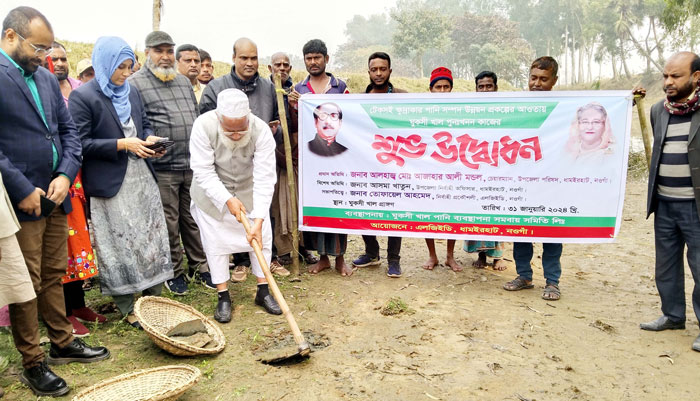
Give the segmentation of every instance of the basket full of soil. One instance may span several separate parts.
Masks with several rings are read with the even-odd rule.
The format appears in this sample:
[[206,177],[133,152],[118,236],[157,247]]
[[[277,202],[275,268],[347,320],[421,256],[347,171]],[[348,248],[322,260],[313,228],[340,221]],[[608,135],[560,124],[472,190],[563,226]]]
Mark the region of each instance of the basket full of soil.
[[143,329],[156,345],[169,353],[179,356],[186,356],[216,354],[224,349],[226,341],[222,331],[214,322],[192,307],[170,299],[162,297],[147,296],[139,299],[134,308],[134,312]]

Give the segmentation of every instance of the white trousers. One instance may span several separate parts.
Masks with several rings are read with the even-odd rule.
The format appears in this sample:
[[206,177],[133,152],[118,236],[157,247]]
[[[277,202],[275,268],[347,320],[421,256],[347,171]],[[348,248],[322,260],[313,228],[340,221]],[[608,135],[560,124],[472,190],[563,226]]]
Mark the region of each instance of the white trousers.
[[[245,230],[242,224],[238,222],[234,216],[227,212],[222,222],[205,213],[192,202],[191,207],[192,216],[199,227],[203,247],[207,257],[213,284],[219,284],[227,282],[230,278],[229,263],[229,255],[236,253],[248,252],[250,257],[252,272],[257,278],[265,278],[255,253],[247,240]],[[268,214],[264,220],[262,229],[263,255],[268,266],[271,260],[272,232]],[[249,218],[251,225],[253,220]]]

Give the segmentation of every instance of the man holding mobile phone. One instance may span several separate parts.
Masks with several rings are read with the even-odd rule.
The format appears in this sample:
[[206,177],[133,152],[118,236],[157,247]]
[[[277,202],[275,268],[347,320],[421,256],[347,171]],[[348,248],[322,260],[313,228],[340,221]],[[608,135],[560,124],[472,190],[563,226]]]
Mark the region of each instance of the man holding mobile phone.
[[[19,379],[40,396],[61,396],[69,391],[67,383],[48,368],[45,354],[39,343],[39,313],[47,327],[51,343],[48,362],[57,364],[75,361],[92,362],[109,358],[109,351],[103,347],[90,347],[72,335],[72,326],[66,315],[61,277],[66,273],[68,227],[66,214],[72,210],[71,203],[64,200],[81,164],[81,146],[75,125],[66,107],[56,77],[39,65],[53,49],[54,36],[50,23],[39,11],[29,7],[17,7],[9,12],[3,22],[0,44],[0,157],[0,170],[11,202],[20,224],[16,237],[28,269],[37,298],[25,302],[9,304],[14,342],[22,356],[23,372]],[[49,217],[41,216],[41,196],[60,206],[45,212]]]

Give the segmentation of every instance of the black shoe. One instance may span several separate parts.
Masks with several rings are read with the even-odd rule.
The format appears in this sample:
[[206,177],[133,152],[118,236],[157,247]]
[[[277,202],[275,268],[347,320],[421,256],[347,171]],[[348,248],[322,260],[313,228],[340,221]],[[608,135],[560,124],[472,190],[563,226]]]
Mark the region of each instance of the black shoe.
[[100,361],[110,357],[110,352],[104,347],[88,347],[82,340],[75,338],[70,344],[60,350],[53,342],[50,347],[49,355],[47,359],[49,364],[55,365],[59,365],[73,362],[88,363]]
[[231,299],[227,291],[223,296],[220,293],[219,296],[217,306],[214,316],[215,320],[221,323],[226,323],[230,322],[231,318]]
[[259,306],[263,306],[268,313],[275,315],[281,315],[282,313],[281,309],[276,301],[272,295],[268,293],[267,295],[263,296],[258,292],[255,299],[255,304]]
[[70,390],[66,383],[62,378],[58,376],[50,369],[44,360],[40,365],[24,370],[18,379],[26,385],[38,396],[48,396],[57,397],[67,394]]
[[692,345],[692,349],[695,351],[696,351],[700,352],[700,334],[694,341]]
[[644,330],[653,331],[674,330],[685,329],[685,321],[675,322],[671,321],[668,317],[664,315],[654,321],[643,323],[640,324],[640,329]]
[[215,290],[217,289],[216,285],[214,285],[212,281],[210,272],[201,272],[200,275],[201,282],[204,287],[209,289],[213,289]]
[[174,295],[181,296],[187,294],[188,290],[187,283],[185,279],[185,275],[183,274],[170,280],[166,280],[165,285],[168,290]]

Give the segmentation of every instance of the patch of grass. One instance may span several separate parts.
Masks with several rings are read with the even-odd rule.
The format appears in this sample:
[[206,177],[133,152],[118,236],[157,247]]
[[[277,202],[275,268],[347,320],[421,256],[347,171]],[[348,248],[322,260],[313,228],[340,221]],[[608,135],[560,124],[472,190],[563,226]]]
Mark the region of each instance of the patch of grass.
[[312,312],[316,311],[316,307],[314,303],[310,300],[306,302],[306,309]]
[[203,360],[197,366],[200,370],[201,371],[203,376],[208,380],[212,378],[214,371],[214,366],[207,360]]
[[233,391],[232,394],[235,398],[242,396],[247,390],[248,389],[246,385],[235,388]]
[[648,177],[648,171],[646,155],[644,151],[638,152],[630,152],[628,160],[628,179],[640,179]]
[[411,314],[414,313],[414,310],[410,309],[407,303],[399,297],[393,297],[380,309],[380,313],[385,316],[389,316],[396,315],[403,313]]

